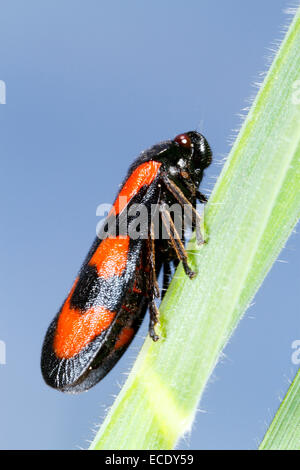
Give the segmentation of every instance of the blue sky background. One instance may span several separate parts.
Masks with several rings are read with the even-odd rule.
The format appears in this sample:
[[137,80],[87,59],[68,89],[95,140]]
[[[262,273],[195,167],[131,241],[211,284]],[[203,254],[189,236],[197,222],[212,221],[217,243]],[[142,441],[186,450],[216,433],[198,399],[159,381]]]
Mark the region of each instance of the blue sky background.
[[[70,287],[95,235],[97,204],[112,201],[130,163],[141,150],[163,139],[172,137],[183,131],[198,128],[206,135],[214,151],[215,161],[207,173],[203,186],[205,193],[210,192],[221,167],[216,164],[229,150],[228,138],[240,122],[238,115],[256,91],[252,85],[267,68],[267,59],[289,17],[282,12],[289,5],[286,0],[225,0],[124,1],[16,0],[1,3],[0,28],[0,77],[7,85],[7,104],[0,106],[1,163],[0,182],[1,199],[0,294],[1,298],[0,339],[6,343],[7,363],[0,366],[0,448],[51,449],[86,447],[93,434],[92,429],[99,424],[131,365],[146,333],[145,323],[131,348],[108,376],[88,393],[75,396],[65,395],[49,388],[43,382],[39,367],[41,346],[46,329]],[[297,369],[291,360],[291,343],[300,337],[299,324],[300,238],[294,234],[270,273],[225,351],[226,356],[217,367],[204,395],[191,435],[179,443],[179,449],[253,449],[261,439],[271,418]]]

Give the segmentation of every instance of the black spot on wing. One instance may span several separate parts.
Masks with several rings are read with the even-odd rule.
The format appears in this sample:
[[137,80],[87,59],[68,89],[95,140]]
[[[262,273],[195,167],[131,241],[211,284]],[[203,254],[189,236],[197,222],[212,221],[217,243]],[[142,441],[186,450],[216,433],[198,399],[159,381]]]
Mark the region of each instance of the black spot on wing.
[[85,265],[85,266],[80,275],[74,291],[72,296],[70,300],[70,307],[76,309],[83,311],[87,310],[91,304],[93,304],[99,293],[100,286],[98,280],[98,275],[97,271],[96,266]]
[[70,307],[76,309],[80,310],[83,314],[92,307],[101,306],[113,312],[117,311],[120,307],[122,303],[122,299],[125,293],[123,288],[128,285],[128,280],[127,283],[124,275],[120,277],[116,276],[106,279],[98,276],[96,266],[91,266],[87,265],[85,270],[82,271],[75,289],[70,301]]

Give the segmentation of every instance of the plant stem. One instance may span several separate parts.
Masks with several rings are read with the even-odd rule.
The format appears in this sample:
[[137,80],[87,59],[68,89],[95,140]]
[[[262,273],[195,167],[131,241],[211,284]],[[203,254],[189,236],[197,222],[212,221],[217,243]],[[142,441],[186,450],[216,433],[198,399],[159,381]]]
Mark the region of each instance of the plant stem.
[[296,376],[278,410],[259,448],[261,450],[300,450],[300,369]]

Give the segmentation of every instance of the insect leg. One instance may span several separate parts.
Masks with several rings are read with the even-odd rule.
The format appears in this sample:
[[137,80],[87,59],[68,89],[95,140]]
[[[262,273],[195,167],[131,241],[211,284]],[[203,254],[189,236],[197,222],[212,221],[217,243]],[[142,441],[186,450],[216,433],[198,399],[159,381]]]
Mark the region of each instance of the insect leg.
[[171,269],[170,262],[165,262],[163,266],[163,280],[162,295],[162,299],[170,283],[171,277]]
[[[201,231],[200,227],[201,217],[195,208],[186,197],[178,186],[174,182],[170,180],[166,173],[161,174],[162,180],[167,188],[169,190],[182,206],[187,205],[191,211],[192,215],[191,219],[192,223],[196,225],[196,234],[197,242],[199,245],[204,243],[204,240]],[[197,192],[200,194],[202,193]]]
[[196,197],[199,201],[201,203],[207,203],[208,201],[207,197],[204,194],[197,190],[196,193]]
[[158,298],[160,297],[160,292],[157,280],[156,272],[155,259],[155,246],[154,227],[153,222],[151,222],[150,235],[150,246],[149,255],[151,274],[151,279],[154,291],[154,296]]
[[159,320],[159,311],[156,305],[155,300],[156,297],[160,297],[160,293],[156,275],[155,258],[155,247],[154,230],[153,223],[151,223],[150,233],[147,241],[148,251],[148,258],[150,267],[150,271],[148,279],[148,286],[147,288],[149,300],[149,311],[150,315],[149,328],[149,334],[153,341],[158,341],[159,337],[155,332],[155,326]]
[[175,227],[174,223],[169,212],[166,208],[164,202],[160,206],[160,210],[163,223],[165,227],[169,237],[169,239],[174,249],[179,260],[182,261],[184,269],[186,273],[189,277],[191,279],[195,276],[196,272],[192,271],[188,264],[187,259],[187,253]]
[[159,311],[157,307],[154,299],[151,299],[149,305],[149,312],[150,316],[149,327],[149,334],[152,340],[156,342],[158,339],[159,341],[159,337],[155,332],[155,326],[158,322],[159,315]]

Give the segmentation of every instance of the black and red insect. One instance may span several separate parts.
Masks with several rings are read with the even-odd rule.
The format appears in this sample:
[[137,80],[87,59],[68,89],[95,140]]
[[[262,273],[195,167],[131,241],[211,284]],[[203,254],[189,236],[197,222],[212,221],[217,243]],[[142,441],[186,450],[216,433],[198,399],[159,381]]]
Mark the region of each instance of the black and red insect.
[[[111,369],[126,350],[138,329],[148,307],[150,315],[149,334],[156,341],[155,325],[158,320],[158,310],[154,299],[160,295],[156,277],[163,268],[163,292],[168,286],[171,275],[171,264],[177,265],[181,260],[187,275],[191,278],[196,274],[189,267],[184,246],[184,227],[179,234],[174,219],[169,209],[173,203],[190,209],[192,227],[196,227],[197,239],[201,243],[201,233],[197,221],[199,217],[195,208],[197,200],[204,203],[207,198],[198,190],[205,168],[211,164],[212,153],[208,143],[204,136],[194,130],[178,135],[175,139],[162,142],[141,153],[131,166],[111,210],[106,219],[101,232],[95,240],[63,305],[49,327],[43,345],[41,363],[42,374],[47,384],[61,391],[75,393],[87,390],[103,378]],[[130,230],[124,231],[124,221],[127,229],[136,222],[136,217],[128,215],[134,205],[138,207],[142,205],[152,214],[150,207],[157,207],[157,218],[151,216],[141,228],[141,236],[131,238]],[[166,229],[167,237],[156,237],[158,223]]]

